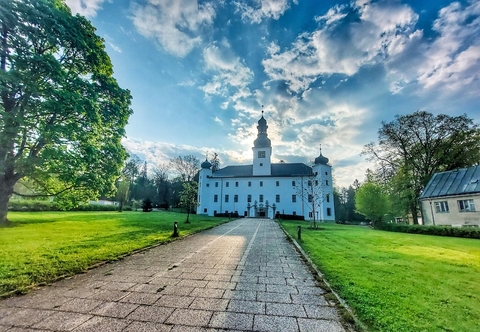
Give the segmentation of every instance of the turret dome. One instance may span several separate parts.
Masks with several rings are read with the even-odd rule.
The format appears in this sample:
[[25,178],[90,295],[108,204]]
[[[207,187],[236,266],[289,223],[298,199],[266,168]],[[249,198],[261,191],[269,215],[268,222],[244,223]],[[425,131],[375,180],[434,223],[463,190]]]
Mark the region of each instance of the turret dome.
[[209,169],[213,166],[212,165],[207,159],[201,164],[201,168],[204,169]]

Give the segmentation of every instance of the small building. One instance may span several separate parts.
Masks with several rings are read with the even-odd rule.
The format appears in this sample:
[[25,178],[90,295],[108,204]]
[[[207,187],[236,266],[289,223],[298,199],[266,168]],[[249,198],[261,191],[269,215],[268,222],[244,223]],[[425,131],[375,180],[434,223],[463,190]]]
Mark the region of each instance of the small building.
[[253,145],[253,163],[248,165],[237,165],[227,166],[213,172],[210,163],[206,160],[201,166],[202,168],[199,173],[199,185],[197,213],[213,216],[218,213],[237,213],[241,216],[250,217],[274,218],[276,213],[303,216],[308,220],[334,221],[335,215],[334,206],[332,176],[332,168],[328,163],[329,159],[320,154],[315,160],[314,165],[310,166],[303,163],[271,163],[272,146],[267,134],[267,122],[262,115],[257,127],[258,133]]
[[434,174],[427,185],[419,198],[423,216],[423,225],[450,225],[459,227],[462,226],[480,226],[480,164],[472,167],[453,170]]

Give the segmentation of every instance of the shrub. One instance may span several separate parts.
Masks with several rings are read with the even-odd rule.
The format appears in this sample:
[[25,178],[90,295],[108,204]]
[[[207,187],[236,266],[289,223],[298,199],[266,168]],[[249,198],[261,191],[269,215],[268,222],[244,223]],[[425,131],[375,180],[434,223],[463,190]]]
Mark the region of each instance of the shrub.
[[419,234],[427,235],[446,236],[452,237],[471,238],[480,239],[480,229],[462,227],[460,228],[448,226],[434,226],[412,225],[389,223],[378,223],[375,228],[382,230],[396,232]]
[[239,216],[238,212],[227,212],[225,213],[215,213],[214,216],[216,217],[220,217],[235,218],[239,218]]
[[302,215],[297,215],[283,214],[277,213],[275,217],[276,219],[287,220],[305,220],[304,216]]

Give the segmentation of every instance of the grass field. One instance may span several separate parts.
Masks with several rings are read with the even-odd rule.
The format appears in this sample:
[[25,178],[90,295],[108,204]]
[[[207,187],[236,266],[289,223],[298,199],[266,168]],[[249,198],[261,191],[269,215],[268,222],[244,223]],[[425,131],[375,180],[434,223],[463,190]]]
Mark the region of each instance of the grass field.
[[397,233],[374,230],[367,227],[330,224],[320,224],[321,230],[308,230],[304,223],[289,221],[281,223],[293,237],[297,237],[297,225],[304,225],[302,239],[299,243],[324,274],[326,279],[355,312],[358,317],[373,331],[397,332],[404,331],[446,331],[465,332],[480,331],[480,240]]
[[172,234],[174,221],[178,222],[180,237],[185,235],[223,223],[229,219],[190,215],[190,224],[185,224],[186,215],[167,212],[121,212],[12,212],[7,215],[12,222],[12,227],[0,228],[0,295],[13,291],[23,292],[32,286],[52,280],[62,275],[78,273],[99,262],[107,260],[113,260],[126,253],[157,243],[169,241]]

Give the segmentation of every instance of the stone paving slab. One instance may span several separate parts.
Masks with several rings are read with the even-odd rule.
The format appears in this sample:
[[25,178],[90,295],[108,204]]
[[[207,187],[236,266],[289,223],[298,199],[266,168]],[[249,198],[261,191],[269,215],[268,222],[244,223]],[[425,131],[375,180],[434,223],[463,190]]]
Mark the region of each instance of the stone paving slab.
[[240,219],[165,245],[159,246],[92,270],[87,273],[65,279],[23,296],[0,300],[0,332],[29,331],[116,331],[220,332],[252,331],[343,332],[350,331],[343,326],[335,306],[324,298],[325,291],[317,285],[315,279],[299,254],[276,223],[268,219]]

